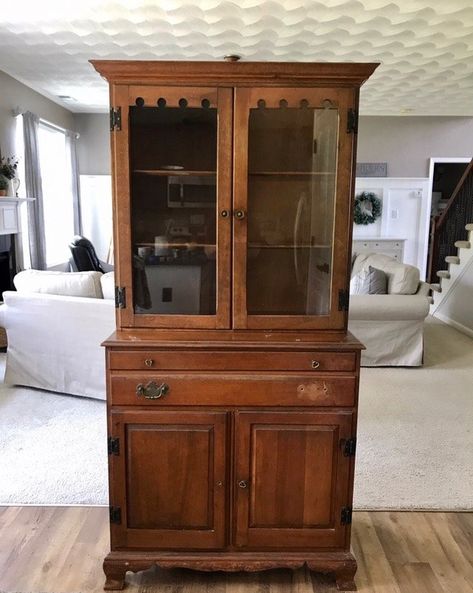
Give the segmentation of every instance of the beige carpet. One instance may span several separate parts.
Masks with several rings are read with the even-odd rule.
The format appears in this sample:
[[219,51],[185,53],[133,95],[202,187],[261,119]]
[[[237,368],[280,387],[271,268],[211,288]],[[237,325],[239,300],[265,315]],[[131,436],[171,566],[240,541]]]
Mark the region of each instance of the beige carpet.
[[[430,321],[426,328],[426,365],[418,369],[391,368],[362,369],[361,381],[355,504],[358,509],[473,509],[473,340],[440,322]],[[0,504],[107,504],[105,406],[103,402],[23,388],[10,387],[0,384]],[[0,354],[0,373],[5,356]]]
[[473,339],[430,317],[425,329],[425,365],[420,368],[366,368],[361,371],[357,464],[355,487],[355,506],[359,509],[473,509]]

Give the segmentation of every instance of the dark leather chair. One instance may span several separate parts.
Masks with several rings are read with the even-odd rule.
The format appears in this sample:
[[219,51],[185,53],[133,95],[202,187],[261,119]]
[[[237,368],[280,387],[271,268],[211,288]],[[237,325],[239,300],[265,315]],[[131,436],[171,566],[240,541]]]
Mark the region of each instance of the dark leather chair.
[[72,256],[73,266],[78,271],[96,271],[104,273],[104,269],[97,255],[93,245],[87,238],[78,235],[73,238],[69,245]]

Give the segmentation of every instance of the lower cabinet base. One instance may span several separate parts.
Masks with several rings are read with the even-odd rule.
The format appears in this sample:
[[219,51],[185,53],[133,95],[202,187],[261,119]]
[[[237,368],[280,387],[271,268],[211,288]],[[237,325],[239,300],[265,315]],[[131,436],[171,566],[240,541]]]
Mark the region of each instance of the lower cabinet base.
[[148,569],[157,564],[161,568],[184,568],[205,571],[226,571],[230,572],[245,571],[253,572],[275,568],[286,568],[295,569],[305,566],[315,572],[334,573],[338,590],[345,591],[355,591],[354,575],[357,569],[356,560],[350,552],[328,552],[294,553],[273,552],[261,553],[210,553],[132,552],[110,552],[104,561],[103,566],[106,577],[105,590],[121,590],[125,585],[125,576],[127,571],[137,572]]

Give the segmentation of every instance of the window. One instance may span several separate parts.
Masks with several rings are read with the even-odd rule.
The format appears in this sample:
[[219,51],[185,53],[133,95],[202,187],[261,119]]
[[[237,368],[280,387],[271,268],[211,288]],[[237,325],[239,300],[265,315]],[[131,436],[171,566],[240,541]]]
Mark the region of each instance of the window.
[[43,197],[46,253],[46,264],[48,268],[60,265],[69,260],[70,256],[68,245],[74,234],[73,195],[72,196],[71,165],[68,150],[66,144],[66,136],[64,132],[40,121],[38,136]]

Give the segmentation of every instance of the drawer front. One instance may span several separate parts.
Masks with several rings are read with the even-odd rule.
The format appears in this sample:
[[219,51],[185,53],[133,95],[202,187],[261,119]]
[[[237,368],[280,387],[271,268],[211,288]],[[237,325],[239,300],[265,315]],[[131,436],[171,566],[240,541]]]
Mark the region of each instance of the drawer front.
[[350,352],[237,352],[208,351],[204,352],[174,351],[161,351],[157,350],[135,351],[111,351],[109,355],[109,368],[117,370],[184,370],[195,371],[218,370],[229,371],[233,370],[288,371],[312,371],[316,372],[331,371],[354,371],[356,362],[356,353]]
[[292,377],[287,375],[256,375],[201,373],[190,374],[168,373],[136,373],[124,375],[111,373],[110,386],[111,404],[116,405],[181,406],[211,405],[226,406],[352,406],[355,402],[356,377],[315,376],[309,372]]

